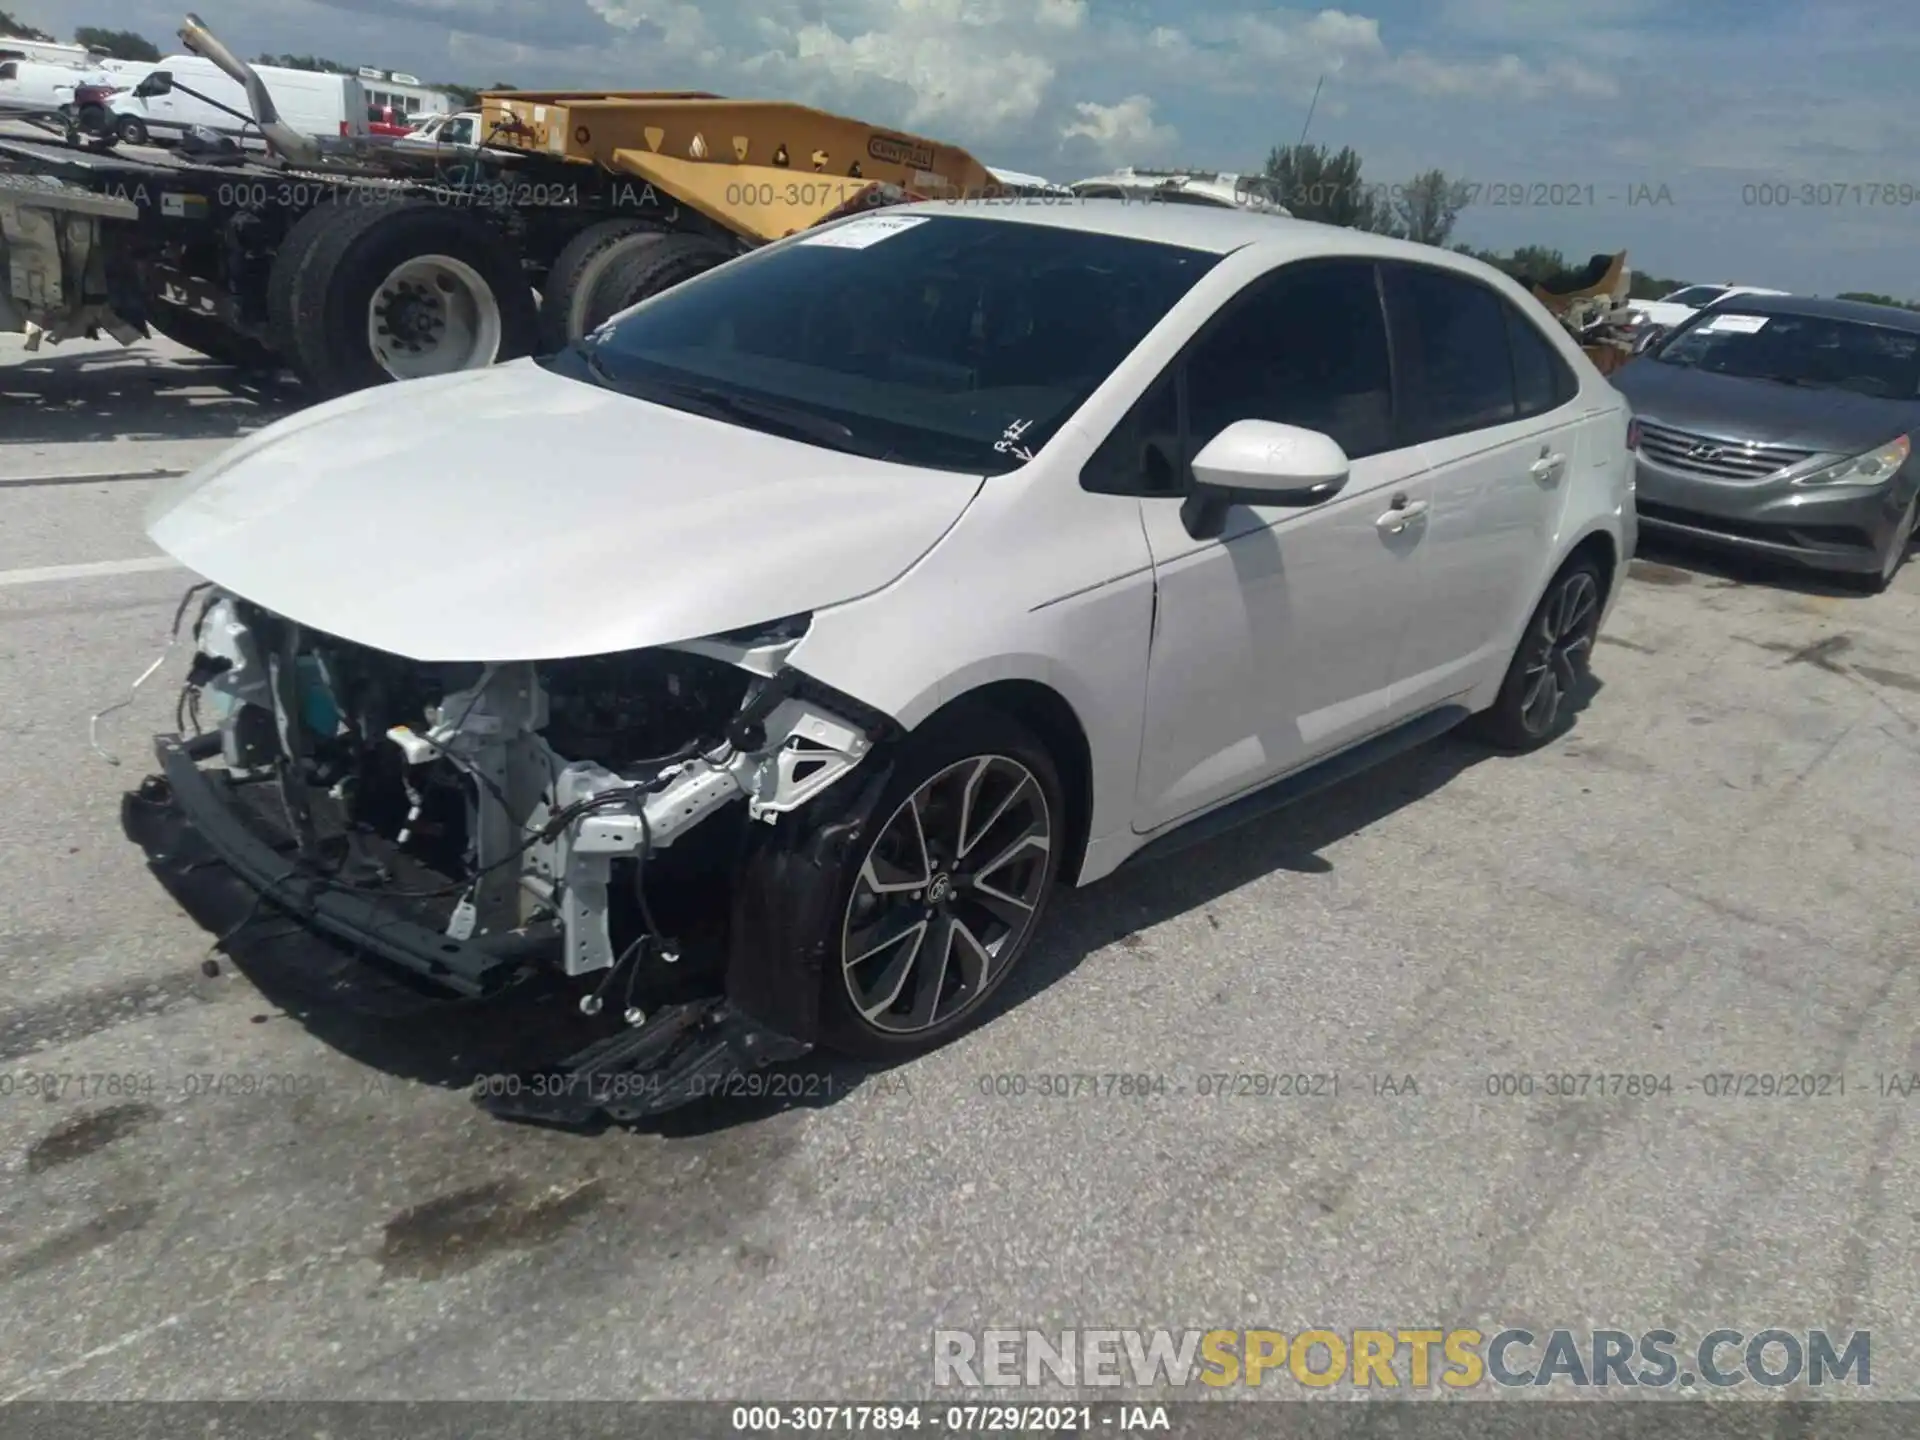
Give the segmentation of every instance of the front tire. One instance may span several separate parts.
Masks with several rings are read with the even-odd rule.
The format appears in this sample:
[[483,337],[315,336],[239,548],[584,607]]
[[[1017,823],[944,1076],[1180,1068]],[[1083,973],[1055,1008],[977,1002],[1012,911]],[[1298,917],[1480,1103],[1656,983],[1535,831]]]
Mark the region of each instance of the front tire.
[[1877,573],[1863,578],[1861,584],[1868,594],[1881,594],[1890,587],[1906,560],[1913,542],[1916,524],[1920,522],[1920,493],[1916,495],[1909,503],[1881,561],[1881,567]]
[[1058,871],[1068,830],[1064,792],[1050,753],[1030,731],[998,710],[966,705],[910,734],[837,890],[834,937],[823,977],[822,1040],[834,1051],[864,1059],[894,1061],[935,1049],[978,1022],[989,999],[1018,966],[1040,925]]
[[140,146],[148,144],[150,137],[146,125],[136,117],[124,116],[119,119],[115,127],[115,132],[122,143]]
[[1570,721],[1566,702],[1588,675],[1602,607],[1602,581],[1598,567],[1583,558],[1563,568],[1551,583],[1527,625],[1494,705],[1474,717],[1468,728],[1482,740],[1511,752],[1535,750],[1558,736]]

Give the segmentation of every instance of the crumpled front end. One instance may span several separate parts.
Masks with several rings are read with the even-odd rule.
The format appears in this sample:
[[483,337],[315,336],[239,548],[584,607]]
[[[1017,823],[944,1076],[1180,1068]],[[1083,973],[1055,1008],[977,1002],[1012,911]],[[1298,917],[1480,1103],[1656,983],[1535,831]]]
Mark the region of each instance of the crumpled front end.
[[501,1087],[492,1108],[562,1120],[652,1113],[691,1098],[721,1073],[800,1055],[812,1046],[826,919],[815,880],[865,785],[848,785],[892,723],[785,664],[809,624],[805,615],[726,635],[620,654],[541,662],[422,663],[315,632],[219,589],[209,589],[195,629],[196,650],[179,709],[192,733],[157,738],[161,770],[149,797],[171,801],[219,858],[267,898],[317,929],[454,996],[489,996],[537,975],[574,987],[602,1037],[562,1065],[577,1084]]

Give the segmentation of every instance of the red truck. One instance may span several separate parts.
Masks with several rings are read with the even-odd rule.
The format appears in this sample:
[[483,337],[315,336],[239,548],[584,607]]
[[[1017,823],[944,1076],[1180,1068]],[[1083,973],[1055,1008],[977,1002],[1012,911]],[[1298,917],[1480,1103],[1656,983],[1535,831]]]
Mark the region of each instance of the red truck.
[[369,104],[367,114],[369,135],[398,137],[409,133],[417,121],[391,106]]

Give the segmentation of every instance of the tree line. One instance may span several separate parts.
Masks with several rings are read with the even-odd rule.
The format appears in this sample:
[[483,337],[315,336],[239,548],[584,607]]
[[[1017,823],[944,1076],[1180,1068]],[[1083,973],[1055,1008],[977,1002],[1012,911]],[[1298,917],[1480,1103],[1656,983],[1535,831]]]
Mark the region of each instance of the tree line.
[[[1470,187],[1434,168],[1401,185],[1388,187],[1363,182],[1361,157],[1349,146],[1332,153],[1325,146],[1295,145],[1272,149],[1257,184],[1299,218],[1340,225],[1452,249],[1492,265],[1528,285],[1565,278],[1583,267],[1555,249],[1531,244],[1501,253],[1451,242],[1455,226],[1470,197]],[[1632,270],[1629,299],[1655,299],[1694,282]],[[1920,311],[1920,301],[1904,301],[1885,294],[1848,291],[1836,297]]]

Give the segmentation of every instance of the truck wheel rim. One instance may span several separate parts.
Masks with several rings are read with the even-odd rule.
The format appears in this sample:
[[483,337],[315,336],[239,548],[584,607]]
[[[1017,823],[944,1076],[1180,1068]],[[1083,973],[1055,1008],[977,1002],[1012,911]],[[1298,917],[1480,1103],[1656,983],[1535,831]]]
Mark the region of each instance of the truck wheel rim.
[[402,380],[480,368],[493,363],[500,349],[503,327],[500,308],[491,286],[469,264],[448,255],[427,255],[411,258],[393,269],[374,292],[368,310],[368,342],[374,359],[391,378]]
[[1028,940],[1049,871],[1053,821],[1046,794],[1030,770],[1009,756],[982,755],[948,766],[915,790],[878,829],[856,875],[844,919],[841,952],[843,981],[856,1011],[874,1030],[908,1036],[952,1020],[979,1002]]

